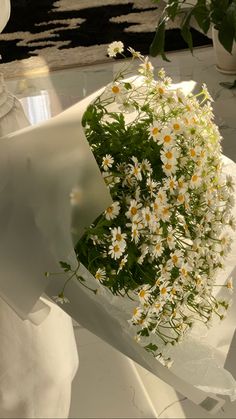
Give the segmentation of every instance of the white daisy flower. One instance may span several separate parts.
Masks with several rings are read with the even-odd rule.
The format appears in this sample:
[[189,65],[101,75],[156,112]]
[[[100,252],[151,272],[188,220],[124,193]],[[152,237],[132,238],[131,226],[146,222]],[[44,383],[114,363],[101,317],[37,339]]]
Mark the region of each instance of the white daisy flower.
[[182,252],[180,250],[176,250],[170,255],[171,257],[171,261],[173,265],[173,266],[180,267],[182,266],[180,265],[182,265],[184,261]]
[[154,121],[153,125],[150,126],[149,131],[150,135],[153,140],[157,141],[158,137],[160,136],[162,127],[161,126],[157,121]]
[[152,173],[152,168],[150,162],[146,159],[144,159],[141,164],[141,166],[140,166],[142,171],[145,173],[145,172]]
[[139,242],[140,236],[141,225],[135,224],[132,225],[131,236],[131,240],[135,242],[136,245]]
[[160,214],[160,217],[162,221],[169,221],[171,214],[170,207],[166,206],[163,206],[162,210]]
[[131,200],[130,203],[129,210],[125,213],[127,214],[125,214],[127,218],[131,219],[136,216],[137,216],[140,209],[142,208],[142,204],[135,200]]
[[112,205],[105,210],[105,217],[107,220],[111,220],[117,217],[120,211],[120,206],[119,202],[115,201]]
[[146,208],[142,209],[143,224],[146,226],[148,226],[152,223],[153,219],[153,217],[149,207],[144,207]]
[[115,57],[118,53],[122,53],[124,50],[124,44],[120,41],[113,41],[108,47],[107,52],[109,57]]
[[175,134],[181,134],[183,131],[183,124],[181,120],[179,119],[176,119],[172,120],[170,125],[172,129]]
[[166,300],[166,299],[171,297],[171,287],[164,284],[162,284],[159,289],[160,291],[160,297],[162,300]]
[[131,176],[136,176],[134,177],[138,180],[142,180],[141,168],[139,164],[138,165],[138,161],[137,163],[136,161],[134,165],[129,165],[130,167],[130,172]]
[[174,161],[168,160],[170,161],[165,162],[162,166],[164,172],[167,176],[171,176],[176,172],[177,166],[176,167],[176,162]]
[[163,205],[167,203],[167,195],[165,190],[161,188],[160,187],[157,194],[157,198],[156,199],[160,201]]
[[173,250],[175,248],[176,244],[176,240],[173,234],[171,233],[173,232],[169,232],[166,238],[167,243],[170,250]]
[[128,260],[128,255],[125,255],[121,260],[119,264],[119,267],[117,273],[119,273],[123,268],[126,264]]
[[151,296],[150,285],[145,285],[139,292],[138,294],[141,304],[143,304],[149,301],[149,300]]
[[104,158],[103,156],[102,164],[102,168],[106,171],[110,168],[111,168],[114,162],[114,158],[109,154],[106,154]]
[[127,50],[128,51],[131,53],[134,58],[142,59],[145,57],[138,51],[137,51],[130,47],[128,47]]
[[121,229],[120,227],[116,227],[111,230],[112,236],[112,241],[115,242],[121,243],[125,243],[125,240],[127,236],[125,233],[121,233]]
[[95,278],[99,281],[102,281],[106,279],[106,272],[104,268],[98,268],[98,269],[95,274]]
[[116,260],[120,258],[124,252],[126,247],[125,244],[117,242],[115,242],[110,245],[109,248],[109,252],[108,252],[111,256],[112,258]]
[[151,312],[154,314],[158,315],[162,310],[165,304],[165,301],[160,299],[161,300],[156,300],[154,304],[151,307]]
[[166,163],[171,162],[175,164],[177,163],[177,159],[179,156],[179,150],[178,152],[177,148],[174,147],[172,148],[165,149],[161,151],[161,159],[163,163]]
[[53,300],[57,303],[61,304],[65,304],[70,302],[70,300],[62,294],[60,294],[56,296],[52,296]]
[[140,307],[136,307],[133,312],[133,315],[131,321],[135,323],[140,321],[144,313],[142,308]]
[[146,182],[147,187],[149,191],[151,197],[153,197],[155,193],[156,189],[158,185],[158,183],[153,180],[149,177],[148,178]]
[[149,251],[149,248],[144,242],[140,247],[141,254],[139,258],[137,259],[137,263],[140,264],[142,264],[145,258]]
[[162,145],[166,148],[172,148],[175,143],[175,137],[172,131],[168,128],[164,128],[161,132],[160,136],[159,136],[157,141],[159,145],[160,145],[164,144]]
[[140,64],[139,69],[138,68],[139,73],[147,77],[152,76],[154,68],[148,57],[145,57],[144,61]]
[[233,291],[233,280],[231,276],[227,281],[226,283],[226,287],[231,290]]
[[165,180],[165,188],[172,194],[174,193],[177,187],[177,181],[175,176],[172,176],[170,177]]
[[198,188],[202,183],[202,178],[199,173],[194,173],[191,178],[190,183],[190,185],[189,183],[191,189]]
[[153,243],[152,254],[156,259],[156,257],[160,257],[162,254],[164,250],[163,243],[162,245],[162,240],[160,239],[156,241],[154,245]]
[[183,194],[187,191],[188,187],[187,182],[186,183],[184,179],[181,175],[180,179],[179,177],[177,181],[178,188],[178,192]]
[[187,263],[183,263],[179,269],[180,276],[183,278],[187,278],[189,274],[190,271],[191,273],[191,269],[190,267]]

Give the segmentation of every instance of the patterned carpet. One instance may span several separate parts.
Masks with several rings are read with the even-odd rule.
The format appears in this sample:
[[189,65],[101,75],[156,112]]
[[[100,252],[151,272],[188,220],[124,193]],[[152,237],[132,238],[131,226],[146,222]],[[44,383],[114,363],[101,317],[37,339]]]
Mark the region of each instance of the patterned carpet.
[[[106,52],[108,44],[115,40],[122,40],[126,46],[131,46],[144,54],[148,54],[150,44],[154,36],[155,28],[163,3],[158,6],[151,0],[24,0],[11,0],[12,6],[11,17],[4,31],[0,36],[0,51],[2,58],[0,69],[7,77],[18,76],[33,71],[42,71],[49,67],[50,70],[68,67],[79,66],[103,62],[107,60]],[[187,48],[180,35],[179,22],[169,25],[166,35],[166,51],[170,51]],[[212,42],[199,32],[193,29],[194,46],[205,45]]]

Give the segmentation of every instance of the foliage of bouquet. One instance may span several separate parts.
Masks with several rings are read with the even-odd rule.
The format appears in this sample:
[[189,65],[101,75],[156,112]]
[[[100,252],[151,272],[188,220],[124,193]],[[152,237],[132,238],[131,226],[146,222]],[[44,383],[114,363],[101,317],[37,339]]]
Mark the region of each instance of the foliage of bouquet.
[[[87,138],[114,202],[88,229],[76,247],[78,261],[83,263],[101,285],[109,289],[115,295],[126,296],[137,302],[129,321],[135,336],[145,348],[156,356],[160,355],[163,345],[177,343],[197,320],[208,325],[214,314],[222,320],[229,302],[216,299],[214,291],[216,274],[224,265],[224,261],[230,249],[231,240],[227,228],[235,228],[235,221],[231,215],[233,183],[230,176],[225,177],[222,173],[220,134],[213,120],[210,96],[205,85],[199,94],[186,96],[181,90],[171,89],[171,80],[161,68],[155,81],[153,67],[148,58],[129,48],[133,58],[115,77],[113,81],[86,111],[82,120]],[[123,52],[123,43],[114,41],[108,49],[110,57]],[[133,60],[139,60],[138,75],[128,79]],[[222,286],[232,288],[231,280]]]

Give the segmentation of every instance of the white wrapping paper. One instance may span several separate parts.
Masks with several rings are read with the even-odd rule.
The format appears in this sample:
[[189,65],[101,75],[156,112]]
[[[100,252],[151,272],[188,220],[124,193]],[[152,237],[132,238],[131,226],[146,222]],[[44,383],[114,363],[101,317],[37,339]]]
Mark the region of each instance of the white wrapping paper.
[[24,320],[47,286],[50,280],[44,276],[44,271],[55,272],[60,272],[59,261],[63,260],[73,265],[77,264],[72,242],[71,229],[72,207],[70,201],[70,194],[75,187],[80,190],[81,202],[77,209],[77,218],[76,233],[78,237],[83,233],[83,229],[92,223],[97,216],[111,203],[111,199],[100,172],[86,139],[81,124],[82,112],[87,105],[86,100],[40,126],[30,127],[1,138],[0,147],[0,263],[0,295]]

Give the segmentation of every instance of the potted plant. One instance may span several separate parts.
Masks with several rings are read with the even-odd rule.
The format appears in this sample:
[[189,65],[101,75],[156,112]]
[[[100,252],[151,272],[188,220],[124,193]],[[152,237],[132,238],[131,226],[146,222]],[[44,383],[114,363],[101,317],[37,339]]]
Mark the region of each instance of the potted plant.
[[[178,15],[182,17],[181,30],[181,35],[188,45],[192,53],[193,45],[191,31],[191,23],[194,18],[201,30],[206,34],[212,26],[213,33],[213,43],[216,53],[217,67],[219,71],[236,74],[236,48],[235,44],[236,36],[236,0],[197,0],[189,3],[188,0],[166,0],[166,6],[163,11],[157,25],[156,33],[150,48],[150,54],[154,56],[161,54],[163,59],[167,60],[165,53],[165,33],[166,23],[170,20],[174,21]],[[161,0],[153,0],[157,3]]]

